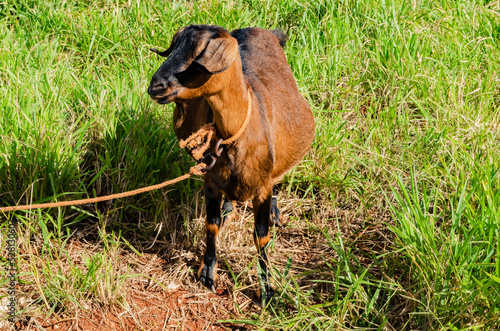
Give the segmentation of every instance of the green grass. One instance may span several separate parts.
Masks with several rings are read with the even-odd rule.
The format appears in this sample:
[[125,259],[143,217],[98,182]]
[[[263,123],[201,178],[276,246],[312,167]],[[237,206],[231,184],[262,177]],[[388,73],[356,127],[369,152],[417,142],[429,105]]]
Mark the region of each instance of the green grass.
[[[2,206],[98,196],[148,186],[183,174],[193,163],[179,147],[170,123],[172,107],[153,106],[146,93],[149,80],[162,61],[148,48],[166,48],[176,30],[188,24],[216,24],[231,29],[249,26],[284,29],[289,36],[286,54],[302,94],[308,99],[316,118],[317,130],[312,152],[283,180],[283,198],[298,199],[301,226],[312,236],[320,236],[335,256],[302,273],[289,273],[290,265],[277,266],[274,271],[280,300],[255,318],[242,314],[236,320],[262,328],[293,329],[362,328],[385,329],[492,329],[500,327],[500,195],[499,191],[500,147],[500,5],[490,1],[306,1],[284,0],[262,1],[138,1],[11,1],[0,5],[0,202]],[[139,255],[157,234],[159,223],[164,237],[174,241],[181,235],[195,247],[201,239],[192,221],[201,214],[200,179],[191,179],[172,188],[93,206],[15,213],[20,220],[20,244],[25,251],[18,257],[23,285],[28,286],[43,314],[74,311],[89,301],[105,305],[120,304],[127,279],[136,277],[134,270],[114,270],[121,252]],[[93,229],[83,235],[101,248],[96,252],[84,251],[77,257],[67,255],[67,246],[79,228]],[[231,271],[237,291],[248,270]],[[356,236],[376,229],[381,234],[361,243]],[[360,225],[354,234],[344,229],[350,222]],[[0,296],[6,296],[5,278],[0,279]],[[325,219],[329,227],[318,226],[317,219]],[[7,222],[2,222],[2,237],[7,233]],[[304,290],[304,280],[317,285]],[[312,208],[301,207],[312,200]],[[64,261],[70,270],[59,267]],[[353,211],[347,217],[341,210]]]

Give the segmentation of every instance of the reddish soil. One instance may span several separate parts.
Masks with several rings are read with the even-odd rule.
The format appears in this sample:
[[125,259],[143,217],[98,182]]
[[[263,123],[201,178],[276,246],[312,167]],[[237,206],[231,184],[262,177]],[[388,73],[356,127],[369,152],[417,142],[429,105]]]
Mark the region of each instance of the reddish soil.
[[219,323],[218,320],[231,319],[230,313],[224,307],[232,307],[233,305],[226,289],[218,289],[217,293],[208,293],[204,291],[200,295],[181,290],[167,293],[163,292],[149,292],[132,290],[126,304],[128,309],[116,306],[111,308],[95,309],[88,313],[83,313],[76,318],[56,320],[50,319],[45,321],[39,319],[28,324],[20,325],[15,329],[24,330],[45,330],[49,331],[70,330],[83,330],[87,331],[102,330],[187,330],[247,330],[247,328],[230,323]]

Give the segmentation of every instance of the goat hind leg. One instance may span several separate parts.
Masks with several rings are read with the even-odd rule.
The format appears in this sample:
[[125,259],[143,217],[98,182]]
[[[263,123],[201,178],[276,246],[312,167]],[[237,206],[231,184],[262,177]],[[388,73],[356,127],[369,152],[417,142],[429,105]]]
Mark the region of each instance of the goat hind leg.
[[223,226],[226,222],[231,221],[235,218],[236,218],[236,212],[234,209],[233,203],[225,197],[222,209],[222,224]]
[[[258,260],[261,271],[260,276],[264,284],[266,303],[274,296],[274,291],[268,279],[268,270],[267,266],[268,262],[267,253],[267,247],[270,240],[269,225],[271,213],[272,196],[270,193],[262,202],[257,199],[253,200],[255,224],[254,237],[255,244],[258,252]],[[263,298],[261,291],[260,284],[257,291],[257,295],[259,298]]]
[[271,217],[273,221],[274,226],[279,226],[277,227],[282,228],[283,226],[280,221],[281,217],[281,212],[278,207],[277,202],[277,198],[278,190],[275,184],[273,187],[273,193],[271,211]]

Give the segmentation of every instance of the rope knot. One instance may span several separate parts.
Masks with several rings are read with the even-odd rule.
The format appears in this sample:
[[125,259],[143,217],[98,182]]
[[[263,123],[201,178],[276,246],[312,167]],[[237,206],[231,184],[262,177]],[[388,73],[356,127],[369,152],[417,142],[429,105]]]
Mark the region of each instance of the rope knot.
[[212,138],[216,135],[217,131],[216,127],[214,123],[205,124],[201,129],[194,133],[184,140],[179,140],[179,146],[184,149],[184,148],[188,149],[196,160],[200,160],[205,152],[210,146]]
[[[217,128],[215,123],[207,123],[196,132],[192,134],[187,138],[179,141],[179,145],[182,149],[186,148],[189,152],[190,151],[195,160],[199,161],[210,146],[212,138],[216,137],[217,133]],[[231,144],[237,140],[243,133],[247,127],[250,120],[252,107],[250,88],[247,92],[248,102],[248,106],[246,116],[242,125],[238,131],[235,135],[221,142],[220,144],[225,145]]]
[[197,175],[201,176],[205,174],[204,168],[205,169],[207,165],[204,163],[200,163],[190,168],[190,172],[188,172],[192,175]]

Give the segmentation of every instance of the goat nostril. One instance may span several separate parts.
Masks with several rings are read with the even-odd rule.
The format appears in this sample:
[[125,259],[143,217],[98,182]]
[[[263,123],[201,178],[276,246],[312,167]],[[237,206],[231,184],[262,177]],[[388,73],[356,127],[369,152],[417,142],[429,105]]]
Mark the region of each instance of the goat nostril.
[[154,91],[163,90],[167,88],[167,84],[163,83],[165,82],[162,82],[154,84],[152,90]]
[[152,91],[156,91],[165,90],[167,87],[167,85],[165,81],[159,81],[161,82],[154,83],[151,89]]

